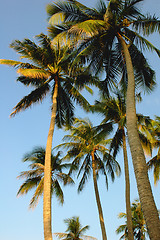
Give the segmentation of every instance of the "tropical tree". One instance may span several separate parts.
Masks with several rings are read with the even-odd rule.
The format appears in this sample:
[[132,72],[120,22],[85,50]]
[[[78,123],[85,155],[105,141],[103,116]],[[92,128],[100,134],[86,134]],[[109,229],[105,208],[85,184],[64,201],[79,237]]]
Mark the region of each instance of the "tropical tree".
[[84,234],[89,228],[89,226],[87,225],[83,227],[82,226],[80,223],[79,218],[80,217],[74,217],[66,219],[65,218],[64,222],[67,226],[67,228],[66,233],[55,233],[53,234],[59,238],[59,239],[68,240],[80,240],[87,239],[96,240],[96,238],[89,236],[84,235]]
[[28,62],[9,60],[1,59],[0,63],[15,67],[19,70],[16,71],[21,75],[17,79],[17,81],[22,83],[26,86],[32,86],[34,89],[27,96],[23,97],[19,103],[15,106],[11,116],[13,116],[19,112],[26,109],[32,105],[32,104],[42,102],[47,93],[51,93],[52,101],[52,105],[51,118],[47,141],[46,147],[45,158],[44,181],[43,215],[44,235],[45,240],[52,240],[51,213],[51,161],[52,143],[55,121],[59,127],[66,125],[71,124],[74,117],[73,110],[74,110],[73,101],[75,101],[83,106],[88,103],[79,92],[91,78],[91,75],[83,68],[77,64],[77,72],[74,70],[77,74],[76,77],[69,75],[70,65],[71,59],[69,58],[71,50],[70,50],[65,46],[59,46],[61,44],[53,45],[49,37],[43,34],[39,34],[36,38],[40,44],[36,44],[33,40],[25,39],[22,41],[16,40],[9,46],[22,56],[20,57],[28,60]]
[[[144,240],[146,239],[146,235],[148,235],[147,230],[147,229],[143,214],[140,202],[137,200],[135,200],[132,204],[131,208],[132,216],[133,229],[134,239],[137,240]],[[124,232],[124,234],[119,238],[122,239],[129,239],[128,232],[127,224],[124,224],[119,226],[116,231],[117,234]],[[126,220],[126,214],[124,213],[120,213],[118,217],[121,218],[125,218]]]
[[[135,79],[137,79],[140,85],[145,85],[149,90],[152,85],[154,75],[149,66],[141,50],[147,49],[148,50],[155,51],[160,57],[160,51],[143,36],[148,35],[160,30],[160,22],[155,16],[143,15],[138,8],[138,4],[144,0],[110,0],[107,6],[102,0],[100,1],[97,9],[89,8],[75,0],[70,0],[63,2],[59,2],[48,5],[47,11],[51,18],[50,23],[55,24],[49,28],[52,35],[58,39],[66,37],[66,39],[71,41],[79,39],[79,43],[78,56],[85,56],[89,62],[90,67],[94,67],[98,72],[103,66],[106,71],[106,79],[104,82],[104,89],[108,90],[107,85],[113,85],[114,80],[119,74],[123,73],[122,80],[127,83],[126,111],[127,119],[127,129],[136,180],[141,203],[149,233],[151,239],[158,240],[160,236],[160,223],[157,210],[153,196],[149,180],[145,156],[141,145],[137,128],[137,122],[135,100]],[[61,23],[59,20],[61,15]]]
[[[19,176],[17,177],[20,179],[25,179],[21,186],[20,187],[17,194],[18,196],[26,194],[30,191],[34,189],[35,189],[34,193],[29,205],[30,208],[34,208],[37,204],[39,199],[43,194],[44,188],[44,176],[45,154],[45,148],[40,147],[36,147],[30,152],[26,154],[22,160],[24,162],[30,162],[29,166],[30,170],[25,171],[21,172]],[[55,195],[60,203],[63,204],[64,200],[64,196],[63,191],[61,187],[61,181],[64,185],[69,184],[73,184],[74,182],[70,176],[62,171],[66,169],[70,166],[67,164],[62,163],[62,159],[60,157],[60,152],[59,152],[55,155],[54,156],[52,151],[51,160],[51,195],[55,194]]]
[[107,123],[111,122],[112,126],[116,125],[116,130],[113,126],[114,131],[115,132],[110,145],[110,152],[113,151],[113,155],[115,158],[120,148],[123,147],[124,166],[125,174],[125,195],[126,203],[127,223],[128,233],[129,239],[134,239],[133,235],[132,222],[130,198],[130,184],[129,175],[128,158],[127,154],[126,137],[125,126],[126,128],[126,107],[125,100],[122,96],[122,94],[117,92],[116,96],[117,98],[112,97],[112,98],[103,99],[101,102],[97,101],[96,102],[95,106],[93,106],[94,111],[98,112],[102,114],[103,120],[101,124],[101,125],[97,127],[102,130],[101,131],[105,132]]
[[[98,179],[99,174],[103,174],[106,182],[106,186],[108,187],[108,179],[107,174],[111,175],[112,182],[115,178],[115,172],[118,176],[120,173],[120,167],[116,160],[109,155],[108,150],[106,146],[111,140],[104,140],[104,135],[99,133],[94,127],[93,129],[92,123],[88,120],[82,120],[76,119],[74,125],[70,129],[70,134],[65,136],[63,140],[66,141],[63,143],[56,147],[58,148],[62,147],[68,150],[66,155],[63,159],[73,159],[72,166],[70,170],[70,175],[73,171],[78,170],[78,174],[77,177],[80,177],[82,175],[78,188],[78,192],[82,191],[88,179],[92,174],[94,186],[95,195],[98,209],[100,225],[101,226],[102,236],[103,240],[106,240],[107,238],[102,208],[99,193],[97,182],[97,177]],[[112,130],[111,129],[111,125],[109,123],[108,127],[108,131]]]
[[[109,123],[113,126],[114,133],[112,133],[113,136],[110,145],[110,151],[115,159],[120,149],[123,148],[124,165],[125,175],[125,191],[127,220],[128,238],[130,239],[134,239],[132,225],[131,205],[130,202],[130,188],[129,171],[127,151],[127,144],[126,121],[126,104],[124,94],[120,91],[116,90],[118,91],[114,93],[115,97],[105,98],[102,97],[102,101],[97,101],[93,107],[92,105],[93,112],[95,111],[101,114],[103,118],[102,123],[97,127],[101,132],[105,133],[106,127]],[[151,136],[149,139],[148,132],[150,129],[152,120],[148,117],[144,116],[140,114],[137,114],[138,131],[140,138],[144,151],[151,155],[152,149]]]

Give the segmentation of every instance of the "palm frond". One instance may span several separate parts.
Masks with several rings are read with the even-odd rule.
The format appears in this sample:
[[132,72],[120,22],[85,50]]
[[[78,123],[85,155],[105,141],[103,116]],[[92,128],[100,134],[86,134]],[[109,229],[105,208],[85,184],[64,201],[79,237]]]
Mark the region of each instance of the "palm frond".
[[136,31],[141,32],[145,35],[147,35],[147,36],[155,32],[160,32],[160,21],[156,16],[152,16],[148,15],[147,16],[143,16],[142,18],[142,16],[135,20],[132,25],[133,25],[133,27]]
[[26,77],[31,78],[44,79],[48,79],[51,75],[52,74],[47,71],[40,69],[25,69],[19,68],[17,72],[21,74]]
[[58,181],[53,179],[52,182],[51,188],[51,192],[56,195],[57,200],[58,198],[59,203],[63,204],[64,202],[64,195],[61,187]]
[[39,177],[36,177],[28,178],[20,187],[17,193],[17,197],[19,195],[23,195],[28,193],[28,191],[30,191],[32,189],[36,188],[39,183],[41,179],[41,177],[37,176]]
[[44,178],[41,178],[41,180],[38,185],[34,194],[30,202],[29,207],[29,208],[34,209],[37,205],[40,197],[43,193]]
[[[70,97],[70,94],[67,89],[63,86],[59,85],[58,91],[57,106],[56,120],[57,126],[61,128],[61,127],[65,125],[67,126],[72,124],[74,117],[74,107]],[[54,87],[53,90],[54,92]]]
[[[15,67],[18,68],[24,66],[24,67],[27,66],[27,68],[29,64],[28,63],[26,64],[20,61],[10,60],[4,59],[0,59],[0,64],[2,64]],[[29,65],[32,66],[34,65]]]
[[127,20],[132,22],[134,18],[135,21],[137,18],[137,17],[141,16],[141,17],[143,16],[139,9],[136,6],[136,4],[141,2],[144,0],[131,0],[127,1],[124,1],[123,6],[121,6],[119,13],[118,20],[120,21],[124,19],[128,19]]
[[48,84],[45,84],[34,90],[29,94],[23,98],[22,99],[14,108],[14,110],[11,114],[10,116],[12,117],[13,116],[19,112],[26,109],[32,105],[34,103],[41,102],[46,95],[49,90],[50,89]]
[[24,85],[28,87],[29,86],[38,87],[43,84],[44,80],[45,79],[35,78],[28,77],[22,76],[21,76],[17,78],[17,81],[22,83]]
[[112,137],[112,141],[110,147],[110,152],[114,151],[113,152],[113,156],[116,157],[122,145],[122,136],[123,132],[122,134],[122,129],[117,129],[117,130],[113,138]]
[[136,45],[140,47],[140,49],[144,50],[148,49],[147,50],[151,51],[155,51],[158,55],[159,57],[160,55],[160,50],[158,49],[151,43],[146,39],[140,35],[136,32],[134,32],[130,30],[129,30],[134,36],[134,41]]

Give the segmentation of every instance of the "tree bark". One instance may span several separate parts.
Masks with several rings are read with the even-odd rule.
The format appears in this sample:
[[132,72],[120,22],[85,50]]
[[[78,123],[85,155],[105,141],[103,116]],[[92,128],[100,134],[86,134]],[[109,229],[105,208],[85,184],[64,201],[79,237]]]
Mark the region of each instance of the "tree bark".
[[131,205],[130,202],[130,185],[129,174],[128,159],[127,154],[126,141],[125,132],[123,128],[123,151],[124,161],[125,177],[125,191],[126,207],[127,220],[128,236],[128,240],[134,240],[133,230],[132,221]]
[[44,187],[43,206],[43,217],[44,235],[44,239],[47,240],[52,240],[52,233],[51,214],[51,159],[52,145],[53,135],[54,131],[56,114],[57,109],[57,105],[58,85],[58,77],[56,77],[55,80],[55,87],[53,96],[52,111],[50,124],[47,141],[46,148],[45,158],[44,177]]
[[94,154],[94,150],[91,154],[92,158],[92,163],[93,177],[94,187],[96,199],[98,209],[99,217],[100,224],[102,233],[102,238],[103,240],[107,240],[106,229],[105,230],[104,219],[102,210],[101,201],[100,203],[100,198],[98,188],[96,174],[95,159]]
[[135,105],[135,83],[133,67],[132,62],[129,51],[127,45],[120,34],[118,37],[120,41],[123,50],[126,63],[128,78],[127,96],[126,105],[127,125],[127,129],[132,158],[134,169],[137,185],[139,195],[141,204],[149,235],[151,240],[160,240],[160,224],[158,212],[155,203],[152,192],[151,186],[149,180],[147,167],[145,157],[140,141],[137,128],[136,108]]

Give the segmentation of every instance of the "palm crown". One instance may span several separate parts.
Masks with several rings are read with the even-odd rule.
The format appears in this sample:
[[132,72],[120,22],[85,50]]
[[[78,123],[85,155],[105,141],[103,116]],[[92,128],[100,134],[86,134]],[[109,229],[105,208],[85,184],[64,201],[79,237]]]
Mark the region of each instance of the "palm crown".
[[[117,90],[112,97],[108,98],[103,98],[103,96],[101,101],[96,101],[94,105],[91,108],[93,112],[95,111],[101,114],[103,118],[101,125],[98,126],[99,131],[100,131],[104,134],[108,134],[107,127],[109,124],[113,125],[113,128],[115,131],[114,137],[112,139],[110,147],[110,151],[113,151],[113,155],[115,158],[117,154],[122,146],[122,137],[127,126],[126,125],[126,100],[122,92]],[[152,120],[149,116],[145,116],[141,114],[137,114],[137,123],[138,131],[141,142],[141,143],[146,154],[151,155],[152,153],[154,137],[152,135],[154,134],[151,134]],[[114,127],[115,125],[116,127],[115,129]]]
[[[113,181],[115,177],[115,171],[119,176],[120,170],[119,165],[111,155],[109,155],[109,150],[105,146],[110,143],[111,139],[104,139],[103,133],[99,134],[99,129],[97,132],[96,128],[93,128],[92,123],[88,120],[82,120],[76,119],[74,125],[70,129],[71,134],[64,137],[65,142],[56,147],[63,147],[68,149],[67,155],[63,159],[73,159],[72,166],[70,172],[78,167],[79,167],[78,176],[83,173],[78,189],[80,191],[82,190],[87,180],[91,173],[92,169],[92,151],[94,154],[96,166],[96,174],[98,178],[99,173],[104,174],[106,182],[108,188],[108,179],[106,171],[109,173]],[[108,131],[112,130],[111,129],[110,124],[108,127]],[[79,162],[83,159],[82,163]]]
[[79,220],[79,217],[74,217],[66,219],[64,221],[67,226],[67,228],[66,233],[55,233],[54,235],[58,237],[59,239],[68,240],[78,240],[87,239],[96,240],[96,238],[92,238],[94,237],[84,235],[84,234],[89,228],[89,226],[87,225],[83,227],[82,226]]
[[[138,48],[143,49],[155,50],[160,56],[160,51],[138,33],[141,32],[146,35],[160,29],[160,22],[154,17],[142,15],[136,6],[137,2],[142,2],[142,0],[121,1],[117,0],[111,0],[108,5],[108,7],[104,1],[99,1],[96,9],[87,7],[77,1],[68,0],[68,1],[52,3],[47,6],[47,11],[50,18],[50,25],[49,30],[52,37],[54,37],[54,41],[66,38],[77,43],[77,38],[79,39],[78,44],[78,56],[85,57],[89,63],[89,65],[94,72],[98,72],[101,68],[105,69],[106,75],[105,81],[103,83],[103,90],[108,93],[108,88],[113,87],[115,83],[121,75],[121,84],[126,88],[127,78],[127,72],[120,40],[122,36],[128,43],[129,50],[134,68],[136,82],[138,87],[145,87],[146,90],[151,90],[155,84],[154,77],[154,72],[150,67],[144,56],[139,50]],[[59,20],[61,16],[61,24]]]
[[56,81],[58,81],[58,89],[57,106],[56,121],[59,126],[72,122],[73,118],[73,99],[77,102],[82,105],[86,105],[88,103],[78,91],[83,88],[89,79],[91,79],[91,75],[83,68],[77,70],[79,74],[75,77],[68,74],[70,69],[69,64],[71,60],[68,55],[72,52],[66,47],[58,45],[53,45],[49,37],[43,34],[41,34],[35,37],[39,42],[38,46],[35,42],[28,39],[24,39],[23,41],[16,40],[10,45],[14,50],[20,54],[22,59],[26,58],[29,62],[25,63],[25,62],[10,60],[1,59],[0,63],[13,66],[17,68],[17,71],[21,76],[16,79],[20,82],[26,86],[30,86],[34,88],[32,92],[23,98],[14,108],[14,110],[11,115],[12,116],[19,112],[19,111],[24,110],[29,107],[33,104],[37,102],[42,102],[43,99],[50,91],[52,96],[55,88]]
[[[45,152],[45,149],[41,147],[36,147],[38,148],[35,148],[30,152],[25,155],[22,161],[24,162],[28,162],[32,163],[29,166],[30,170],[25,171],[21,172],[19,176],[17,177],[20,179],[25,179],[24,183],[21,185],[18,191],[17,195],[21,195],[26,194],[33,189],[35,189],[35,191],[29,205],[30,208],[34,208],[37,204],[40,197],[41,196],[43,195],[44,175]],[[55,194],[60,203],[63,204],[64,200],[63,190],[62,189],[60,183],[61,181],[64,185],[69,184],[73,184],[74,182],[70,176],[62,171],[66,169],[70,166],[68,164],[64,164],[60,158],[60,152],[59,152],[55,155],[51,154],[51,174],[52,182],[51,189],[52,195]]]

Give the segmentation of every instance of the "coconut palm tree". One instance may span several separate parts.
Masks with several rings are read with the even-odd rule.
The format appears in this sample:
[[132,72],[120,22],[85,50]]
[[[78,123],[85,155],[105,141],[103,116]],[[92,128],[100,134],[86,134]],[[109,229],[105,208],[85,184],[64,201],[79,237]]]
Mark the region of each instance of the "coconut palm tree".
[[[128,238],[130,239],[134,239],[132,227],[132,217],[131,213],[130,194],[130,188],[129,171],[127,151],[127,146],[126,141],[127,143],[126,122],[126,105],[125,98],[121,92],[117,90],[118,91],[114,93],[115,97],[106,98],[96,102],[94,106],[92,106],[93,112],[95,111],[101,114],[103,118],[101,125],[98,126],[98,128],[101,132],[105,133],[106,125],[110,123],[113,125],[114,134],[110,145],[110,152],[112,152],[114,158],[116,157],[121,147],[122,149],[123,147],[124,166],[125,174],[125,190],[126,206],[127,220]],[[143,148],[147,153],[151,155],[152,145],[150,141],[151,140],[147,138],[148,134],[148,129],[151,125],[151,119],[148,117],[138,114],[137,113],[138,130],[141,141]]]
[[114,125],[116,125],[115,133],[111,142],[110,149],[110,151],[113,151],[113,155],[115,158],[120,148],[123,147],[124,166],[125,172],[125,190],[126,206],[127,220],[127,224],[129,239],[134,239],[133,235],[132,222],[130,198],[130,184],[129,175],[128,158],[127,154],[126,137],[125,126],[126,128],[126,109],[125,100],[120,93],[116,93],[116,99],[112,97],[113,98],[104,99],[100,102],[97,101],[93,109],[97,112],[101,113],[103,117],[103,120],[100,126],[97,127],[100,129],[104,132],[109,121]]
[[[135,200],[132,204],[131,208],[132,216],[133,229],[134,239],[137,240],[145,240],[146,238],[146,234],[148,237],[147,229],[143,214],[140,202],[137,200]],[[122,239],[129,239],[128,232],[127,224],[124,224],[119,226],[116,231],[117,234],[124,232],[124,234],[119,238]],[[120,213],[118,217],[121,218],[125,218],[126,220],[126,214],[124,213]]]
[[59,239],[68,240],[80,240],[87,239],[96,240],[96,238],[89,236],[84,235],[84,234],[89,228],[89,226],[87,225],[83,227],[82,226],[80,223],[79,218],[80,217],[74,217],[66,219],[65,218],[64,222],[67,226],[67,228],[66,233],[55,233],[53,234],[59,238]]
[[[63,159],[73,159],[72,166],[70,170],[70,175],[73,171],[78,170],[78,177],[82,176],[78,188],[78,192],[82,191],[88,179],[92,174],[94,186],[95,195],[98,209],[100,225],[101,226],[102,236],[103,240],[106,240],[107,238],[102,209],[99,193],[97,182],[97,177],[101,174],[105,175],[106,185],[108,188],[108,179],[107,174],[111,175],[112,182],[115,178],[115,172],[118,176],[120,173],[120,167],[116,160],[109,155],[106,146],[111,140],[104,140],[104,135],[98,133],[94,127],[93,129],[92,123],[88,120],[82,120],[76,119],[74,125],[70,129],[70,134],[65,136],[64,139],[65,142],[56,147],[57,148],[63,147],[63,148],[68,150],[66,155]],[[111,126],[108,124],[108,131],[111,131]]]
[[[36,147],[30,152],[26,154],[22,160],[24,162],[30,162],[29,166],[30,170],[25,171],[21,172],[19,176],[17,177],[20,179],[25,179],[23,183],[20,187],[18,191],[17,196],[23,195],[34,189],[35,189],[35,191],[29,205],[30,208],[34,208],[37,204],[39,199],[43,194],[44,188],[44,176],[45,154],[45,148],[40,147]],[[61,204],[63,204],[64,200],[64,195],[60,183],[61,181],[64,185],[69,184],[73,184],[74,182],[70,176],[65,173],[62,172],[70,166],[68,164],[64,164],[60,158],[60,152],[59,152],[55,155],[51,154],[51,195],[55,194],[55,195]]]
[[[98,72],[103,66],[106,71],[106,78],[103,88],[107,91],[108,84],[112,86],[113,84],[113,79],[123,72],[123,82],[127,83],[126,113],[127,117],[127,130],[137,184],[139,194],[142,207],[149,232],[150,238],[156,240],[160,239],[160,223],[157,210],[150,185],[145,157],[140,141],[137,126],[137,122],[135,100],[135,79],[139,80],[139,84],[141,85],[145,84],[148,89],[152,86],[153,80],[153,73],[150,69],[148,64],[144,56],[141,51],[145,49],[155,51],[160,57],[160,51],[143,36],[148,35],[160,30],[160,21],[154,16],[144,16],[138,8],[138,4],[144,0],[126,0],[122,1],[118,0],[110,0],[107,6],[102,0],[100,1],[97,9],[89,8],[75,0],[68,0],[68,1],[49,4],[47,9],[48,13],[51,17],[50,23],[55,24],[49,28],[49,29],[53,36],[58,36],[54,39],[66,38],[71,40],[71,42],[79,40],[78,56],[85,56],[89,62],[90,67],[94,67]],[[61,23],[59,20],[61,15]]]
[[66,125],[71,124],[74,117],[73,112],[74,108],[73,103],[74,101],[84,106],[88,103],[83,96],[78,91],[83,88],[91,76],[84,68],[77,64],[77,69],[73,71],[77,73],[76,77],[69,75],[71,58],[69,58],[71,50],[70,50],[65,46],[59,46],[61,44],[53,45],[49,37],[43,34],[41,34],[35,37],[39,43],[38,45],[33,41],[26,39],[22,41],[16,40],[10,45],[16,52],[20,54],[21,58],[25,58],[28,62],[9,60],[1,59],[0,63],[15,67],[19,70],[16,71],[21,75],[17,79],[17,81],[23,83],[26,87],[30,86],[34,88],[27,96],[23,97],[19,103],[15,106],[11,116],[13,116],[19,112],[26,109],[35,103],[40,103],[49,92],[52,98],[52,107],[51,118],[47,141],[46,147],[45,158],[44,181],[43,215],[44,233],[45,240],[52,240],[51,213],[51,161],[52,143],[55,121],[59,127]]

